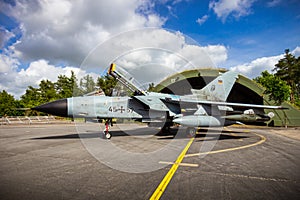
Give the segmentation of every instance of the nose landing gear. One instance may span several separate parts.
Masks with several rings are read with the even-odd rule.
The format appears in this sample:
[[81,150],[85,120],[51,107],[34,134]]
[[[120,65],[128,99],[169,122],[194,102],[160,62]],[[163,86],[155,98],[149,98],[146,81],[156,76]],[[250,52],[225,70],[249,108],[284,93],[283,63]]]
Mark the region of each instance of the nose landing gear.
[[106,120],[105,123],[105,130],[104,128],[103,133],[106,138],[107,139],[111,139],[112,136],[110,132],[109,133],[110,124],[112,124],[112,121],[110,120]]

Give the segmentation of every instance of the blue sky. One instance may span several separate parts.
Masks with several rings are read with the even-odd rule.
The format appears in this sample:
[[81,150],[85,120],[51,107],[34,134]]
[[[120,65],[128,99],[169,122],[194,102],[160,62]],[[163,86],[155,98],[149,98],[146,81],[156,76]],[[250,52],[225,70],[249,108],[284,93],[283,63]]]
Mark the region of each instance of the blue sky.
[[[195,59],[195,55],[201,48],[195,49],[188,43],[186,38],[182,40],[175,32],[192,38],[207,52],[216,67],[237,71],[251,78],[258,76],[264,70],[271,71],[277,61],[283,56],[284,50],[288,48],[296,56],[300,56],[300,1],[296,0],[191,0],[163,0],[159,1],[149,0],[131,0],[125,1],[113,0],[109,1],[77,0],[51,0],[47,1],[35,0],[31,1],[13,0],[0,1],[0,90],[6,90],[17,97],[21,96],[29,85],[36,86],[43,79],[55,81],[58,74],[70,74],[71,70],[76,71],[79,77],[86,73],[85,69],[79,69],[82,62],[93,49],[108,40],[123,32],[149,27],[155,27],[168,30],[148,34],[149,40],[142,37],[134,37],[134,33],[129,37],[127,46],[134,48],[152,45],[162,48],[173,49],[190,59]],[[148,51],[149,55],[129,56],[125,62],[137,67],[139,62],[145,62],[145,58],[152,60],[153,53]],[[98,60],[99,66],[106,65],[102,58],[113,56],[112,49],[107,49]],[[170,56],[163,62],[170,63]],[[151,37],[155,37],[152,42]]]
[[[155,9],[161,14],[168,17],[164,27],[175,30],[179,30],[195,39],[202,45],[211,44],[222,44],[230,47],[229,54],[234,59],[237,55],[241,58],[236,61],[249,61],[258,57],[276,55],[282,53],[287,48],[294,50],[300,43],[300,1],[254,1],[247,10],[247,14],[237,17],[236,11],[232,11],[225,19],[217,16],[213,9],[209,9],[209,1],[189,1],[188,3],[182,2],[177,4],[169,11],[165,5],[158,4]],[[198,24],[196,21],[204,16],[208,17],[202,24]],[[244,53],[247,55],[240,55]]]

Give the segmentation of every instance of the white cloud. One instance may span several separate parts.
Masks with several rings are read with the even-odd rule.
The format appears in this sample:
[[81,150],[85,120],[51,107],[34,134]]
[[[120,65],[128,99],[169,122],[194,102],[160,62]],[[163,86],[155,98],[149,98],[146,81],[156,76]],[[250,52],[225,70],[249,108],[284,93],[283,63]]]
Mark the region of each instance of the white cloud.
[[298,45],[291,53],[297,57],[299,57],[300,55],[300,48]]
[[15,37],[15,34],[12,32],[5,29],[4,27],[0,26],[0,49],[3,49],[8,41],[12,38]]
[[[122,34],[110,39],[96,48],[82,64],[82,68],[88,71],[99,71],[99,66],[103,66],[107,67],[111,62],[115,62],[119,66],[123,67],[127,71],[138,81],[143,84],[149,82],[157,83],[166,77],[184,70],[195,68],[211,68],[224,63],[227,59],[227,50],[225,46],[221,45],[217,45],[199,46],[191,39],[179,32],[172,32],[168,30],[160,29],[146,28],[122,33]],[[103,55],[101,59],[99,59],[99,55]]]
[[[21,58],[30,61],[41,59],[51,60],[53,62],[59,62],[64,61],[73,65],[79,65],[90,50],[113,35],[123,31],[152,26],[158,27],[162,26],[165,21],[165,19],[151,11],[150,1],[144,0],[130,0],[126,1],[114,0],[107,1],[77,0],[25,1],[18,0],[15,6],[3,3],[0,4],[6,14],[15,18],[20,24],[22,32],[21,42],[15,45],[16,51],[20,51]],[[137,9],[141,8],[145,13],[139,13]]]
[[271,72],[275,65],[278,61],[279,59],[283,58],[283,55],[279,55],[279,56],[266,57],[258,58],[254,60],[249,63],[247,63],[240,65],[235,66],[230,68],[230,70],[238,72],[248,77],[253,78],[259,76],[262,71],[267,70],[270,72]]
[[27,69],[18,70],[19,64],[16,59],[11,59],[11,57],[2,55],[3,57],[1,60],[6,62],[0,62],[2,76],[9,74],[6,80],[1,77],[0,86],[17,97],[23,94],[28,86],[36,87],[42,79],[47,79],[53,82],[57,81],[57,76],[61,74],[69,75],[71,70],[82,75],[77,75],[78,79],[82,77],[87,73],[93,73],[95,79],[113,60],[123,67],[137,79],[142,83],[149,82],[153,82],[157,83],[167,76],[191,68],[212,67],[227,60],[227,50],[224,46],[220,45],[199,46],[189,41],[189,39],[180,32],[171,32],[163,29],[149,28],[145,28],[123,33],[106,41],[95,49],[82,64],[81,69],[73,67],[67,67],[55,66],[45,59],[41,59],[31,62]]
[[[230,70],[236,71],[251,78],[254,78],[260,75],[262,71],[267,70],[272,73],[272,71],[277,63],[278,63],[278,61],[284,57],[284,54],[281,54],[276,56],[264,57],[258,58],[254,60],[249,63],[246,63],[232,67],[231,66]],[[300,48],[298,45],[291,53],[296,56],[296,57],[300,55]]]
[[209,57],[202,47],[193,45],[184,45],[184,47],[175,51],[170,51],[166,49],[160,48],[152,48],[138,49],[135,51],[130,52],[116,60],[115,63],[119,66],[121,66],[134,77],[138,81],[143,84],[149,82],[157,83],[169,76],[187,69],[206,67],[212,67],[212,63]]
[[[104,1],[82,0],[54,0],[46,1],[38,0],[28,1],[18,0],[13,4],[8,4],[1,1],[0,4],[1,9],[6,15],[14,18],[19,24],[18,30],[21,37],[15,44],[2,51],[0,63],[0,88],[9,91],[17,97],[24,93],[25,89],[30,85],[35,86],[43,79],[55,80],[59,74],[65,74],[71,70],[75,71],[80,69],[79,68],[65,66],[74,66],[78,67],[91,50],[101,43],[119,32],[150,26],[159,27],[167,20],[152,12],[153,6],[149,0],[132,0],[124,1],[116,0]],[[1,40],[1,47],[4,47],[6,41],[15,36],[14,33],[1,28],[0,38]],[[29,63],[28,68],[23,69],[23,63]],[[97,62],[101,64],[99,58],[106,55],[98,55]],[[143,12],[139,12],[141,8]],[[64,67],[61,66],[63,62]]]
[[197,19],[196,22],[200,25],[204,24],[207,20],[209,16],[207,15],[206,15],[202,16],[202,17]]
[[[196,68],[213,67],[217,64],[223,63],[227,58],[227,50],[224,46],[220,45],[199,46],[189,38],[179,32],[172,32],[162,29],[151,29],[141,29],[124,33],[113,38],[100,45],[92,52],[89,55],[82,64],[82,68],[88,71],[99,71],[99,66],[106,67],[112,62],[115,62],[141,81],[152,80],[156,81],[161,80],[167,76],[187,69]],[[99,55],[103,55],[100,60]],[[139,69],[143,67],[143,71]]]
[[269,7],[273,7],[278,6],[281,2],[281,0],[272,0],[268,2],[267,3],[268,8]]
[[227,62],[228,56],[228,52],[226,47],[222,45],[207,45],[209,46],[205,46],[204,49],[210,57],[211,59],[217,67],[220,67],[220,64],[223,64],[226,60]]
[[[93,73],[94,77],[102,73],[109,65],[114,60],[131,73],[138,79],[143,79],[147,82],[159,81],[166,76],[192,67],[214,67],[214,63],[219,64],[227,60],[227,49],[221,45],[199,46],[181,33],[168,31],[160,28],[154,28],[138,29],[143,27],[156,26],[161,27],[166,20],[153,12],[153,6],[150,1],[144,0],[126,1],[112,0],[107,3],[103,1],[77,0],[73,1],[63,0],[53,0],[51,1],[17,1],[15,8],[0,2],[0,6],[5,6],[6,13],[16,18],[20,23],[20,29],[23,35],[17,43],[9,47],[10,54],[1,54],[0,67],[0,88],[6,90],[17,98],[24,93],[26,88],[30,85],[36,87],[43,78],[55,82],[59,74],[69,75],[71,70],[76,71],[78,80],[87,73]],[[29,62],[29,67],[21,69],[20,59],[23,63]],[[133,30],[133,31],[118,33],[122,31]],[[77,68],[82,62],[81,69]]]
[[210,1],[209,5],[209,9],[212,9],[218,17],[219,18],[224,22],[228,16],[232,14],[235,18],[237,18],[248,15],[252,12],[251,11],[250,9],[252,5],[255,0],[221,0],[217,1]]
[[[49,80],[53,82],[56,82],[59,75],[65,75],[70,77],[72,71],[74,72],[78,80],[79,80],[88,73],[87,72],[76,67],[66,66],[68,67],[59,67],[49,64],[49,62],[45,60],[38,60],[30,63],[27,69],[22,69],[19,71],[17,71],[17,67],[19,64],[17,60],[1,55],[0,64],[1,69],[0,76],[0,86],[1,90],[5,90],[11,94],[16,98],[18,98],[25,93],[28,86],[38,87],[39,83],[43,80]],[[97,75],[93,73],[90,73],[95,80]]]
[[4,54],[0,54],[0,72],[1,74],[5,74],[9,73],[11,69],[17,69],[19,65],[19,63],[17,59],[13,58],[11,58],[11,57]]
[[27,69],[22,69],[21,71],[17,72],[17,76],[18,76],[16,81],[23,84],[26,83],[25,85],[29,85],[36,86],[40,83],[41,80],[45,80],[47,79],[51,81],[57,81],[57,76],[60,74],[65,75],[69,68],[56,67],[56,66],[49,64],[49,62],[45,60],[38,60],[33,62],[32,62]]

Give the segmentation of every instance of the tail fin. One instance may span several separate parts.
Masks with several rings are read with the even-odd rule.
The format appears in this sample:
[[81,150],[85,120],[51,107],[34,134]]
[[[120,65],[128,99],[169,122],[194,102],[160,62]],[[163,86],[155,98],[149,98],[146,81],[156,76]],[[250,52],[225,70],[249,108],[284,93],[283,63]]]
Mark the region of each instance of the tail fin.
[[238,73],[230,71],[229,71],[219,76],[203,88],[201,90],[191,89],[191,92],[199,98],[204,100],[221,101],[226,101],[227,98],[234,84],[238,77]]

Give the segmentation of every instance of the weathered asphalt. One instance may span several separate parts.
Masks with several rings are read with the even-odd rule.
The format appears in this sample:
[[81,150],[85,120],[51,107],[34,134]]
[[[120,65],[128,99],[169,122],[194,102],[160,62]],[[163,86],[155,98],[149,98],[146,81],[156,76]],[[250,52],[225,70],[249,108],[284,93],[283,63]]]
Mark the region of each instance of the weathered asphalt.
[[[163,166],[159,169],[140,173],[129,173],[109,167],[98,160],[89,152],[83,142],[86,138],[79,138],[74,124],[47,124],[43,125],[10,126],[10,125],[0,126],[0,199],[149,199],[171,167],[172,165]],[[223,130],[222,136],[219,129],[201,130],[193,142],[182,162],[187,165],[180,165],[160,199],[300,199],[300,141],[281,134],[277,134],[275,129],[251,127],[244,128],[240,127],[230,127]],[[150,136],[146,134],[142,136],[129,136],[118,131],[116,126],[112,130],[114,137],[109,142],[119,148],[134,152],[150,152],[169,144],[172,140],[172,136]],[[87,138],[96,138],[101,137],[101,133],[85,130]],[[211,147],[213,153],[205,155],[202,153]],[[175,162],[166,156],[166,160],[160,160],[164,162]],[[138,132],[147,133],[149,129],[145,130],[141,128]],[[108,153],[103,148],[103,154]],[[180,141],[189,139],[175,139]]]

